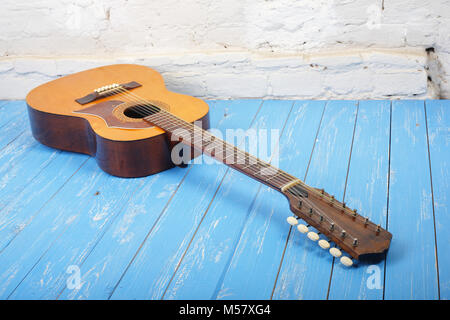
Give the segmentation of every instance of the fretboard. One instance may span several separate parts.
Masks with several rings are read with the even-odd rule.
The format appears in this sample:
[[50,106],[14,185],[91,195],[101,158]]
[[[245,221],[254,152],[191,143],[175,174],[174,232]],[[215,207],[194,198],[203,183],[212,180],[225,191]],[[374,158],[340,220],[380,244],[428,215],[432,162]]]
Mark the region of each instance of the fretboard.
[[207,131],[191,123],[187,122],[164,110],[162,110],[143,119],[169,133],[172,141],[178,141],[215,159],[234,169],[239,171],[279,191],[298,179],[265,162],[253,156],[231,144],[223,140],[216,137]]

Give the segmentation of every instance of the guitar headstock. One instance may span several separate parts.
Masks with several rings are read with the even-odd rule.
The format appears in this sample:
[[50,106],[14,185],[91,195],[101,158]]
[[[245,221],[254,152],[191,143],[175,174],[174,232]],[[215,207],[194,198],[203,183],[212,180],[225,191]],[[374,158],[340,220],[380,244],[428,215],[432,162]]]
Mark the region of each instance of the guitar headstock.
[[[312,226],[329,239],[327,240],[321,239],[318,244],[324,249],[330,249],[329,241],[333,242],[339,247],[349,254],[352,258],[359,259],[362,255],[378,254],[386,251],[389,247],[393,235],[380,226],[375,224],[368,219],[358,214],[357,211],[347,207],[345,203],[340,202],[323,190],[317,189],[298,184],[291,187],[281,192],[288,198],[290,204],[290,208],[296,217],[290,217],[286,220],[292,225],[296,225],[299,231],[303,233],[307,233],[308,238],[314,241],[319,241],[319,236],[316,232],[309,230],[308,226]],[[340,250],[331,248],[330,253],[337,258],[341,256]],[[351,258],[346,257],[342,257],[341,262],[348,266],[352,264]],[[298,223],[297,218],[304,220],[308,225]]]

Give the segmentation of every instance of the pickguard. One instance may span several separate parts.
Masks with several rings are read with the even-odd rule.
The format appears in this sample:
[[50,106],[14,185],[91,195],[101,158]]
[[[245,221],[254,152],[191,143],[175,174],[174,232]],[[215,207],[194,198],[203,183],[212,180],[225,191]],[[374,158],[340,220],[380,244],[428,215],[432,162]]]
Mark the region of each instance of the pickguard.
[[[142,119],[134,118],[129,117],[124,114],[124,110],[132,106],[130,103],[118,100],[107,100],[93,105],[83,109],[78,110],[72,112],[79,114],[84,114],[93,115],[98,117],[104,120],[107,126],[112,128],[129,129],[145,129],[154,127],[147,122]],[[154,103],[160,105],[162,104],[159,102],[153,102]],[[163,106],[164,109],[167,109],[167,106]]]

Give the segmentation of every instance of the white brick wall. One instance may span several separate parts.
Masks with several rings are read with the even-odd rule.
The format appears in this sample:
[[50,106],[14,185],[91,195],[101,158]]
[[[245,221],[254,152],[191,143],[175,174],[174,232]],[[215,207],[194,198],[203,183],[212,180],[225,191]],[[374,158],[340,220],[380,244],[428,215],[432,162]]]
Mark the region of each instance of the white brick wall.
[[[28,90],[39,84],[59,76],[99,65],[124,62],[148,65],[161,72],[171,90],[206,98],[269,97],[286,98],[403,98],[450,97],[450,0],[266,0],[230,0],[224,1],[202,0],[77,0],[3,0],[0,12],[0,98],[23,98]],[[434,53],[427,54],[424,49],[434,47]]]

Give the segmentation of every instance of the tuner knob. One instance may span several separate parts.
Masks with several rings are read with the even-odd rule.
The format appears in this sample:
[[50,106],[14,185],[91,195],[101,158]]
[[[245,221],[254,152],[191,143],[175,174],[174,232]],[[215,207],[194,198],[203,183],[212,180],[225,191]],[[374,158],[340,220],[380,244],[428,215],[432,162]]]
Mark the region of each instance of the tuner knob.
[[307,235],[308,238],[313,241],[317,241],[319,239],[319,235],[317,233],[313,232],[309,232]]
[[297,228],[300,233],[304,233],[303,234],[308,232],[309,230],[307,226],[303,224],[299,224],[297,227]]
[[330,248],[330,243],[327,241],[322,239],[321,241],[320,239],[318,243],[319,245],[322,249],[326,249]]
[[342,252],[338,249],[334,247],[332,248],[330,248],[329,253],[334,257],[339,258],[342,254]]
[[340,260],[340,261],[343,265],[347,267],[351,267],[353,264],[352,258],[351,260],[350,258],[346,256],[342,256]]
[[294,226],[298,224],[298,220],[294,217],[292,216],[290,216],[286,219],[287,221],[290,225]]

